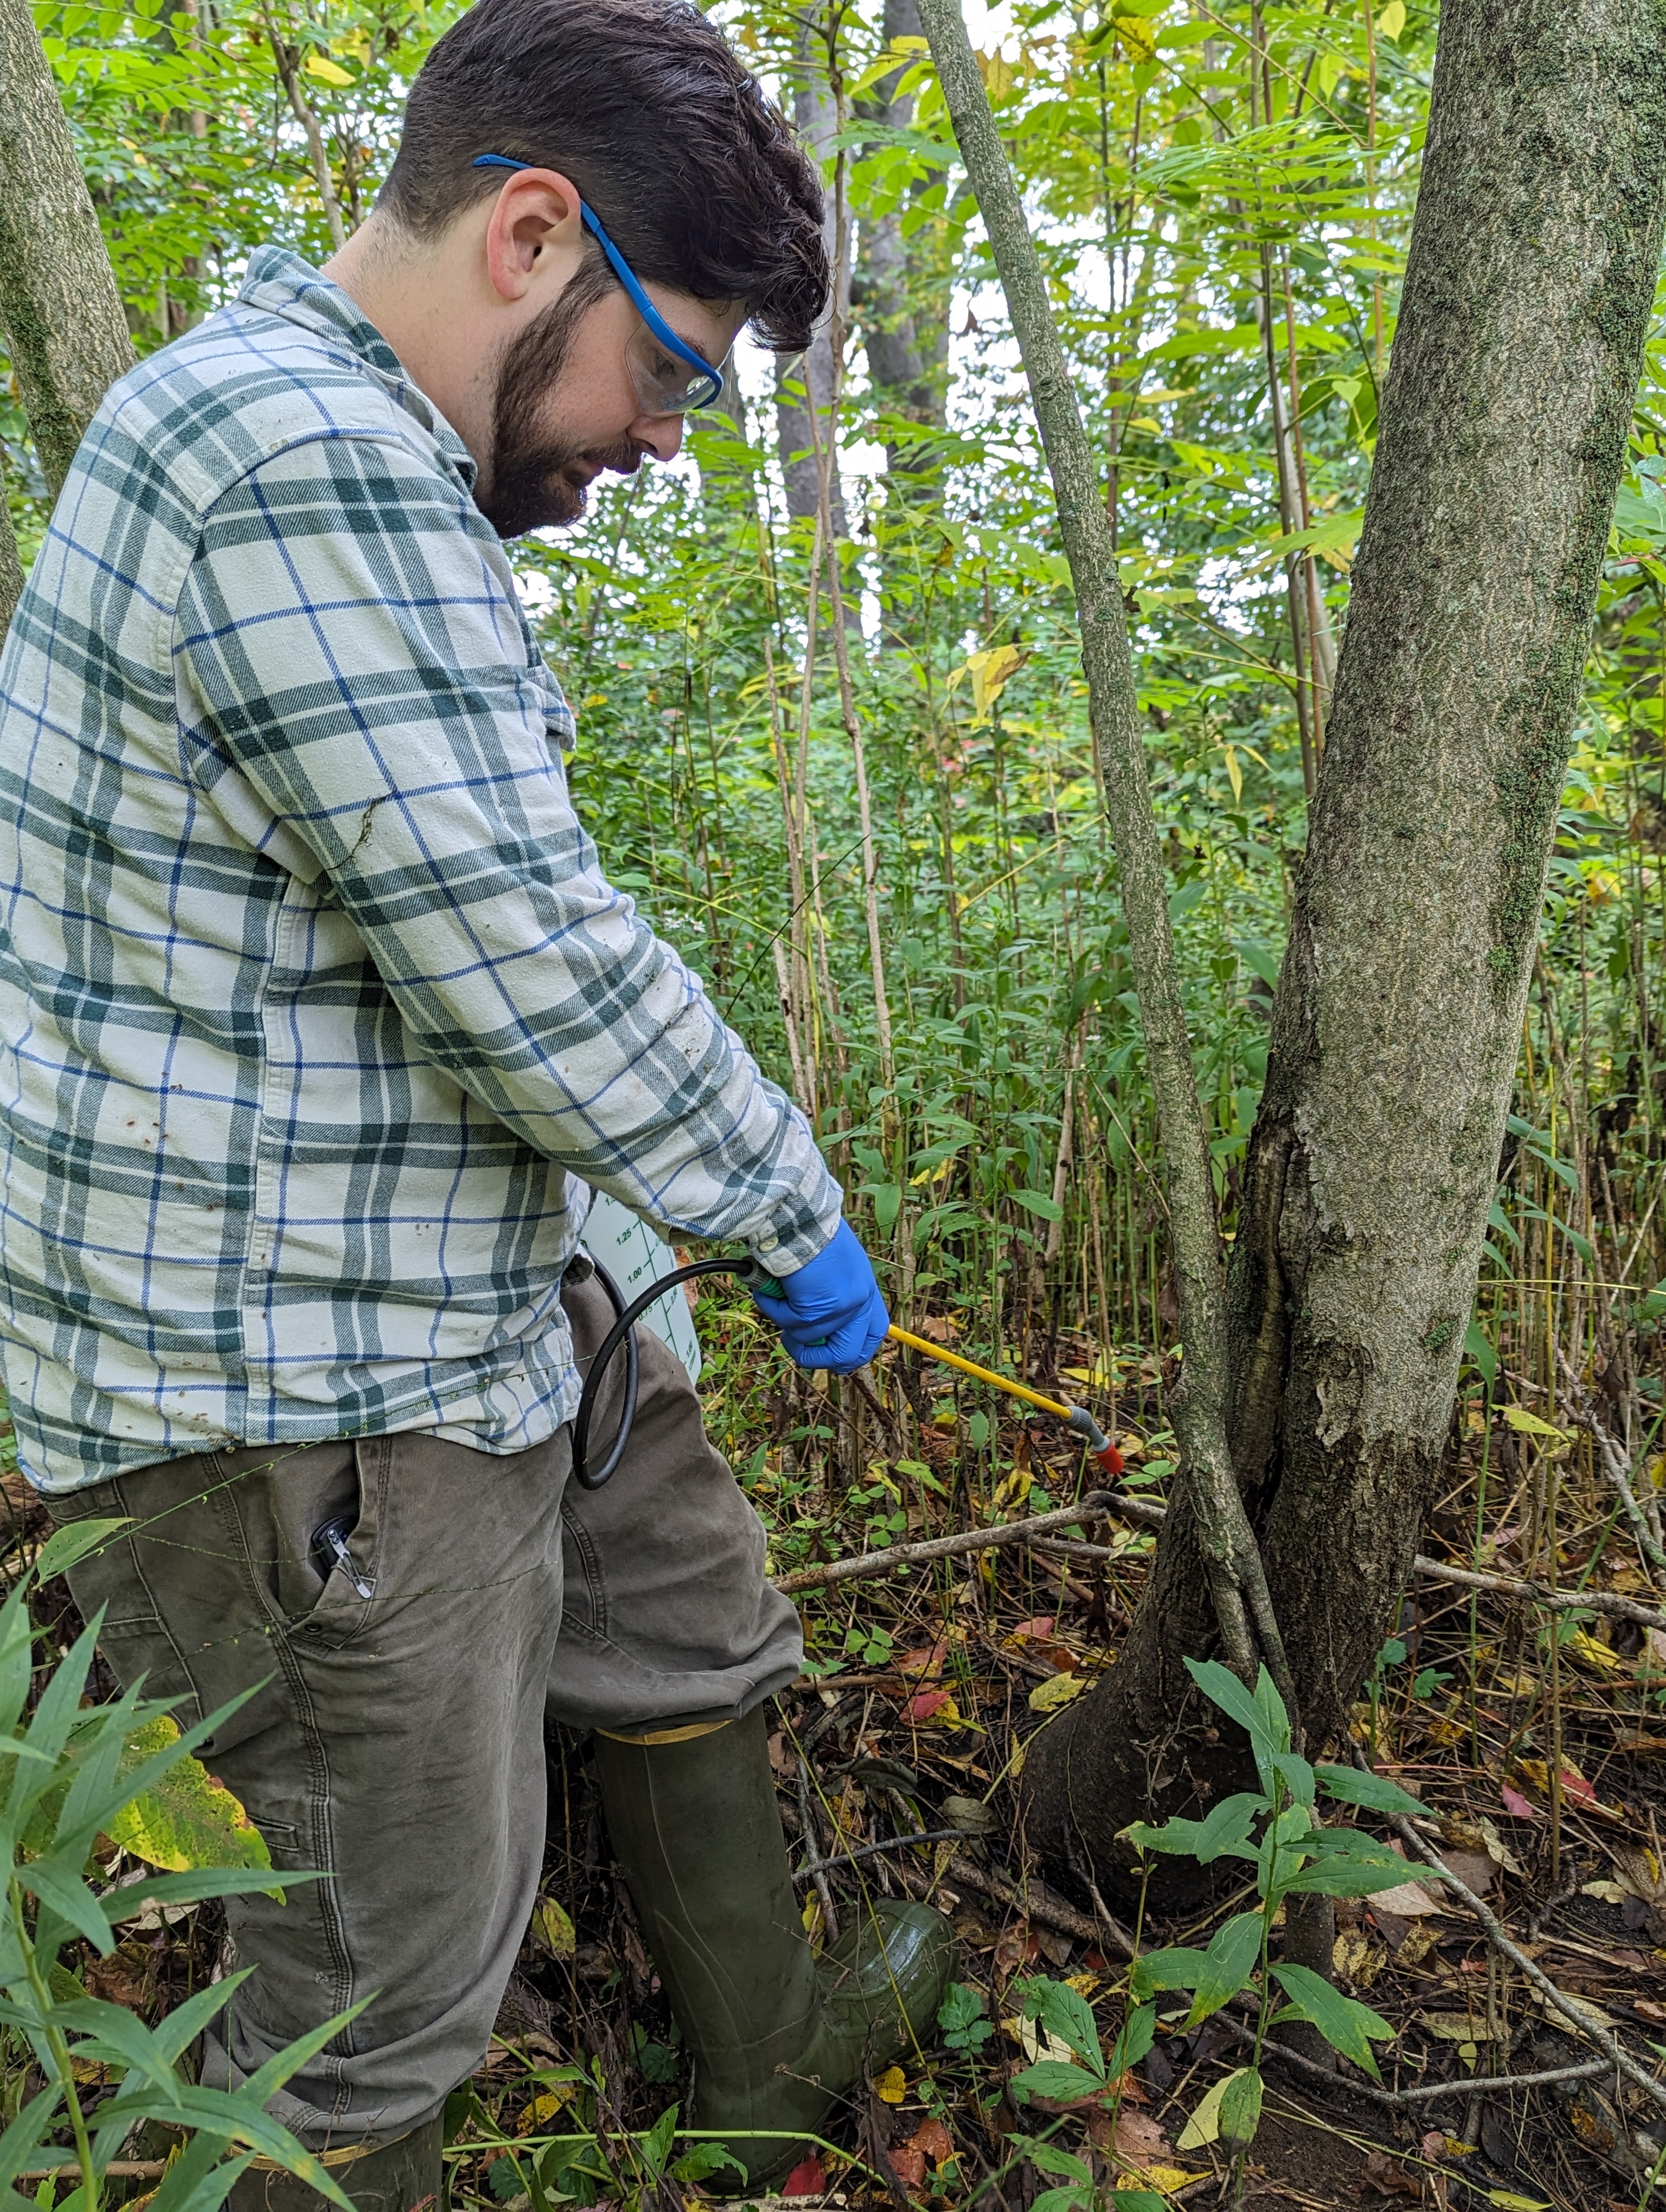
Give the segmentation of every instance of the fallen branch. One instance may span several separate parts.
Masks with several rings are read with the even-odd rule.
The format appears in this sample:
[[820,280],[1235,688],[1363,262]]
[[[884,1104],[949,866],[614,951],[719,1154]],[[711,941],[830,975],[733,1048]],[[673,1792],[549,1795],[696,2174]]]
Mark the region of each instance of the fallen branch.
[[[1051,1536],[1049,1532],[1073,1522],[1112,1516],[1153,1528],[1162,1526],[1166,1510],[1158,1502],[1095,1492],[1073,1507],[998,1528],[896,1546],[781,1578],[775,1586],[789,1595],[951,1555],[1017,1542],[1032,1543],[1043,1556],[1102,1565],[1128,1556],[1117,1547]],[[1588,1590],[1559,1591],[1525,1579],[1459,1567],[1419,1553],[1412,1564],[1420,1579],[1486,1590],[1556,1611],[1581,1610],[1666,1631],[1666,1612],[1616,1593]]]
[[[1408,1844],[1482,1925],[1493,1944],[1576,2033],[1602,2053],[1608,2066],[1627,2077],[1661,2112],[1666,2112],[1666,2086],[1630,2056],[1615,2038],[1586,2015],[1507,1934],[1502,1923],[1477,1894],[1448,1869],[1438,1853],[1408,1816],[1392,1814],[1385,1815]],[[1365,1772],[1373,1771],[1363,1752],[1356,1745],[1353,1748],[1354,1763]]]
[[[1468,2096],[1585,2081],[1607,2074],[1611,2069],[1605,2058],[1592,2059],[1564,2067],[1523,2075],[1454,2078],[1450,2081],[1392,2091],[1361,2075],[1340,2075],[1333,2068],[1306,2057],[1277,2039],[1266,2039],[1261,2045],[1263,2061],[1275,2059],[1334,2089],[1340,2086],[1391,2109],[1410,2109],[1450,2095]],[[1254,2031],[1224,2011],[1214,2016],[1238,2042],[1252,2049],[1258,2040]]]
[[1115,1501],[1109,1493],[1095,1492],[1073,1506],[993,1528],[970,1531],[902,1545],[808,1569],[778,1579],[774,1586],[787,1595],[891,1571],[894,1568],[1028,1540],[1034,1536],[1104,1516]]
[[1557,1591],[1523,1579],[1460,1568],[1419,1555],[1413,1564],[1420,1578],[1487,1590],[1527,1601],[1546,1609],[1568,1611],[1580,1609],[1666,1630],[1666,1611],[1645,1605],[1619,1594],[1585,1590]]

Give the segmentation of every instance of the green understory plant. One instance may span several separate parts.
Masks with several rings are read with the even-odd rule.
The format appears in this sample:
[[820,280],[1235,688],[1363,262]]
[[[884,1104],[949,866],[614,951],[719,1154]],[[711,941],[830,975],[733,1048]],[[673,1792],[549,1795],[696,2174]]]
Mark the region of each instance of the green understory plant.
[[[1395,2031],[1377,2013],[1341,1993],[1312,1969],[1269,1956],[1275,1920],[1287,1899],[1306,1893],[1358,1899],[1391,1888],[1408,1879],[1406,1861],[1385,1843],[1352,1828],[1321,1826],[1315,1808],[1319,1792],[1342,1805],[1388,1813],[1421,1814],[1420,1802],[1385,1778],[1346,1767],[1311,1764],[1293,1751],[1288,1711],[1264,1668],[1253,1695],[1224,1664],[1185,1661],[1200,1689],[1248,1735],[1262,1788],[1221,1800],[1201,1820],[1175,1819],[1160,1827],[1136,1822],[1126,1832],[1139,1850],[1188,1856],[1206,1866],[1225,1857],[1247,1861],[1254,1869],[1259,1904],[1226,1921],[1206,1950],[1180,1947],[1146,1954],[1131,1969],[1132,1994],[1145,2002],[1129,2015],[1128,2028],[1144,2014],[1155,2024],[1155,1998],[1164,1991],[1191,1992],[1183,2033],[1250,1990],[1256,1999],[1253,2057],[1209,2094],[1199,2133],[1240,2155],[1257,2133],[1262,2101],[1262,2056],[1268,2028],[1287,2022],[1310,2024],[1341,2055],[1380,2079],[1372,2043],[1391,2040]],[[1274,1984],[1285,2000],[1275,2010]]]
[[[152,2212],[214,2212],[257,2154],[351,2212],[348,2198],[322,2166],[264,2108],[276,2092],[362,2008],[338,2014],[277,2054],[234,2091],[195,2084],[181,2065],[189,2047],[248,1975],[236,1972],[193,1995],[153,2029],[123,2006],[89,1996],[64,1955],[78,1937],[106,1957],[117,1947],[109,1892],[100,1896],[88,1881],[95,1839],[118,1827],[123,1810],[152,1796],[246,1698],[238,1698],[133,1764],[131,1740],[157,1741],[167,1706],[143,1700],[141,1683],[112,1705],[82,1707],[100,1614],[50,1673],[32,1713],[28,1709],[34,1662],[28,1595],[125,1524],[98,1519],[71,1523],[52,1536],[0,1606],[0,1844],[8,1869],[0,1925],[0,2029],[30,2052],[46,2083],[0,2136],[0,2212],[34,2212],[15,2185],[20,2174],[56,2163],[50,2137],[66,2130],[71,2137],[58,2212],[100,2212],[109,2166],[133,2129],[149,2120],[180,2130],[181,2144],[150,2201]],[[119,1890],[121,1913],[272,1888],[271,1869],[241,1865],[159,1874]],[[97,2066],[114,2093],[88,2093],[77,2075]],[[284,1872],[283,1884],[316,1877]]]
[[[1254,1865],[1258,1905],[1226,1921],[1206,1950],[1178,1947],[1141,1954],[1129,1971],[1129,2007],[1110,2052],[1104,2052],[1089,2002],[1072,1986],[1040,1977],[1022,1986],[1023,2014],[1041,2029],[1048,2053],[1013,2076],[1010,2087],[1021,2103],[1037,2098],[1073,2106],[1096,2102],[1116,2111],[1123,2075],[1152,2050],[1160,2019],[1185,2033],[1249,1990],[1256,2001],[1253,2058],[1209,2090],[1192,2118],[1191,2142],[1217,2141],[1239,2160],[1258,2130],[1262,2098],[1262,2056],[1268,2028],[1289,2021],[1311,2024],[1342,2055],[1377,2077],[1372,2043],[1391,2040],[1395,2030],[1370,2008],[1344,1996],[1308,1967],[1269,1958],[1273,1929],[1286,1899],[1305,1893],[1361,1898],[1406,1881],[1407,1862],[1384,1843],[1351,1828],[1321,1826],[1315,1811],[1320,1791],[1338,1803],[1384,1812],[1421,1813],[1419,1802],[1383,1777],[1310,1762],[1293,1752],[1288,1712],[1265,1668],[1252,1695],[1223,1664],[1187,1660],[1197,1686],[1249,1735],[1262,1789],[1224,1799],[1201,1820],[1174,1819],[1160,1828],[1137,1823],[1125,1832],[1140,1850],[1189,1856],[1207,1866],[1230,1856]],[[1163,2201],[1146,2191],[1103,2191],[1085,2160],[1049,2139],[1013,2136],[1011,2146],[1061,2186],[1043,2192],[1031,2212],[1146,2212]],[[1184,2014],[1159,2014],[1158,1997],[1172,1990],[1191,1993]]]

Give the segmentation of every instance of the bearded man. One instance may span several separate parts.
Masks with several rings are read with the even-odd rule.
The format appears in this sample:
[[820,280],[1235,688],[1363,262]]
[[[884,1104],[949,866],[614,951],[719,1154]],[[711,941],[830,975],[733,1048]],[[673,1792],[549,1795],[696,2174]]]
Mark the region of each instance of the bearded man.
[[[368,2212],[401,2212],[438,2194],[444,2100],[481,2062],[538,1887],[544,1832],[544,1717],[592,1731],[611,1834],[693,2064],[693,2120],[723,2134],[756,2190],[793,2162],[845,2089],[929,2027],[952,1951],[939,1915],[883,1903],[819,1961],[806,1941],[775,1813],[762,1708],[800,1668],[797,1616],[764,1578],[763,1529],[704,1431],[681,1365],[648,1338],[630,1451],[605,1491],[568,1487],[578,1367],[612,1316],[578,1252],[590,1186],[671,1235],[744,1243],[781,1284],[764,1306],[801,1365],[854,1370],[884,1338],[885,1306],[806,1121],[719,1018],[699,980],[607,883],[565,782],[574,720],[522,615],[503,539],[577,519],[595,477],[676,454],[686,410],[715,398],[737,331],[801,349],[828,291],[819,185],[785,123],[713,27],[685,0],[482,0],[435,47],[411,89],[399,152],[371,219],[321,272],[277,246],[254,254],[237,301],[122,379],[98,412],[58,502],[0,665],[0,1346],[23,1466],[59,1518],[125,1521],[70,1577],[114,1671],[194,1720],[252,1691],[204,1749],[285,1867],[328,1876],[228,1909],[242,1982],[204,2041],[204,2079],[232,2087],[307,2031],[368,1999],[272,2106]],[[322,2199],[257,2164],[231,2200],[284,2212]]]

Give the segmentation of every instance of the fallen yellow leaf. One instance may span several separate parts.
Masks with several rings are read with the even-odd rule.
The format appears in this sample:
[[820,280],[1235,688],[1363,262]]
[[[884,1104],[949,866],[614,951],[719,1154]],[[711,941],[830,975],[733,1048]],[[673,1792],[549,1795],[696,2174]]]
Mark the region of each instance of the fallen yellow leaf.
[[892,2065],[874,2084],[875,2093],[883,2102],[893,2106],[901,2106],[907,2091],[907,2079],[901,2066]]
[[1056,1711],[1080,1693],[1087,1686],[1086,1677],[1073,1673],[1056,1675],[1037,1685],[1029,1694],[1027,1702],[1031,1710],[1043,1713]]

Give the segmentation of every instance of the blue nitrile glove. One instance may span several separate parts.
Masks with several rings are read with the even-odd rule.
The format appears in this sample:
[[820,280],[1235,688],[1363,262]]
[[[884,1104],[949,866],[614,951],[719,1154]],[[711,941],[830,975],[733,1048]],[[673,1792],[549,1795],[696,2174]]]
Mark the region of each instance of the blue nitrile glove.
[[753,1295],[760,1309],[776,1327],[791,1357],[802,1368],[850,1374],[867,1364],[885,1340],[891,1319],[866,1251],[848,1223],[842,1221],[831,1242],[801,1269],[780,1278],[780,1296]]

